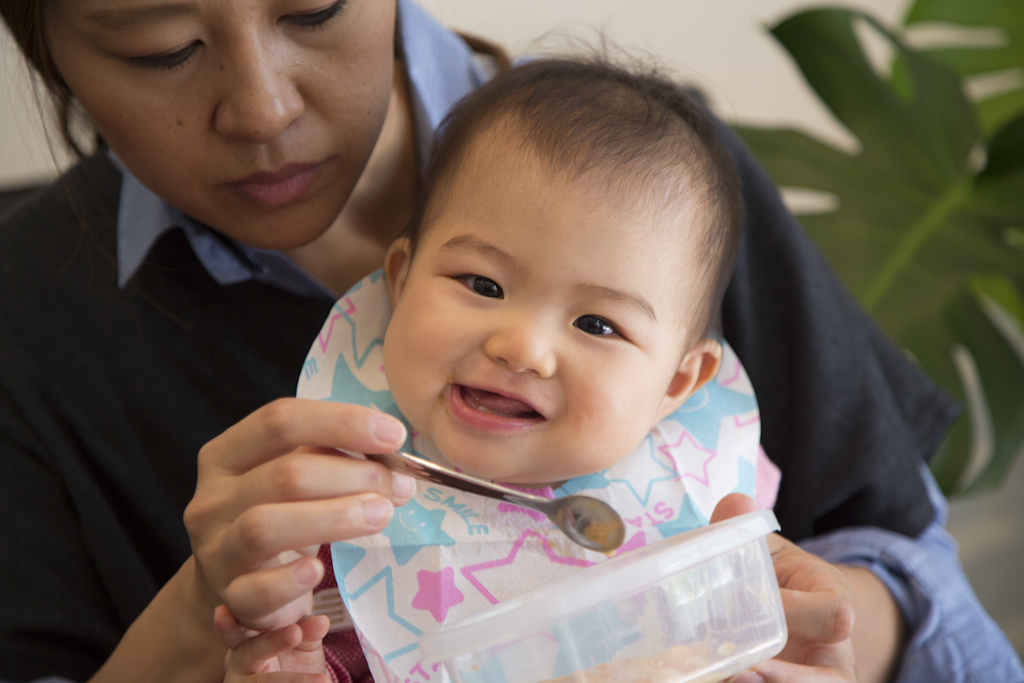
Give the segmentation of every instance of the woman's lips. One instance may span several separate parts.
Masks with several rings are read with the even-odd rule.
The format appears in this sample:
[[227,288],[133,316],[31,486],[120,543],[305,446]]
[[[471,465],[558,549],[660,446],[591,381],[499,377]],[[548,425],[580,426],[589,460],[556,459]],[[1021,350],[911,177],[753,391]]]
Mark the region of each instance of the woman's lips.
[[518,399],[495,392],[452,384],[447,392],[446,405],[450,414],[456,419],[470,426],[489,431],[512,431],[531,427],[545,421],[545,418],[528,404]]
[[273,208],[293,202],[302,197],[317,178],[324,162],[316,163],[289,164],[274,172],[259,172],[230,184],[234,189],[246,199],[265,208]]

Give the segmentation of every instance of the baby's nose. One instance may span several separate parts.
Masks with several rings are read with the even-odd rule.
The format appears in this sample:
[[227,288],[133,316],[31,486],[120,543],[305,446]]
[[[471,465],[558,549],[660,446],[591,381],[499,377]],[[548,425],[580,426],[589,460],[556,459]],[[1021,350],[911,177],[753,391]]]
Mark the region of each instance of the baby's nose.
[[491,336],[485,345],[485,353],[493,361],[515,373],[530,373],[542,378],[551,378],[556,372],[556,359],[553,346],[544,334],[538,329],[517,324]]

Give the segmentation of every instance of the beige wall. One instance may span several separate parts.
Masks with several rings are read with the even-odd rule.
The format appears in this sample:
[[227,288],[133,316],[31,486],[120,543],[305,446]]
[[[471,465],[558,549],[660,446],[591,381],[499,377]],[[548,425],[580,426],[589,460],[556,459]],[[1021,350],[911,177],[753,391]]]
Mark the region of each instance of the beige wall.
[[[598,29],[623,46],[655,55],[682,78],[701,87],[710,97],[717,111],[726,119],[770,123],[800,123],[823,136],[849,144],[842,131],[804,85],[786,56],[762,27],[812,2],[797,0],[420,0],[423,6],[451,26],[499,41],[515,54],[528,51],[538,37],[547,32],[592,39]],[[38,110],[28,86],[28,78],[7,32],[0,33],[0,186],[17,185],[54,174],[55,167],[40,127]],[[907,0],[845,0],[843,4],[865,8],[886,22],[898,22]]]

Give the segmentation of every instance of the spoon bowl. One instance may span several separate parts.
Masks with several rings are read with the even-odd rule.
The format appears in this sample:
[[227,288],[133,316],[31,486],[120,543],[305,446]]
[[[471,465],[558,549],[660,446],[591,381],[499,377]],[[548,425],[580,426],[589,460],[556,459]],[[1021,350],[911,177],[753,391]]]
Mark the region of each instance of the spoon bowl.
[[366,459],[381,463],[392,470],[403,472],[415,478],[498,500],[539,512],[544,515],[572,541],[582,547],[611,555],[622,543],[625,536],[625,527],[619,514],[605,502],[588,496],[572,495],[561,498],[550,499],[530,494],[447,468],[432,462],[404,452],[396,452],[382,455],[366,454]]

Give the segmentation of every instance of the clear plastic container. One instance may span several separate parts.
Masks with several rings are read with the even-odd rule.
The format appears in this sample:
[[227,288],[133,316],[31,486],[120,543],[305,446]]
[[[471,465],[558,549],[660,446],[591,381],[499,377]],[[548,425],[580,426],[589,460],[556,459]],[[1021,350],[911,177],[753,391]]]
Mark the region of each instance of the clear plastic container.
[[581,683],[672,683],[720,681],[780,652],[788,637],[778,586],[765,536],[780,527],[772,511],[759,511],[693,530],[618,556],[473,616],[445,626],[420,640],[420,652],[423,663],[442,662],[454,683],[538,683],[546,681]]

